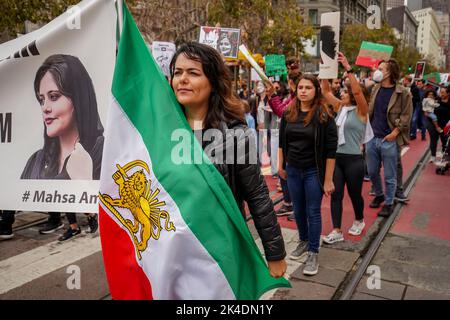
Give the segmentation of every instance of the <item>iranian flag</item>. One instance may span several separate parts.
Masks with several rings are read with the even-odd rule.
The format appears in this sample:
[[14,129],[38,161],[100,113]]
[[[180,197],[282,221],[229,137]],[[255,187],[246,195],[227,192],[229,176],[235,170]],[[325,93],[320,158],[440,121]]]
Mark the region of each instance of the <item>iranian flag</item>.
[[377,67],[381,61],[390,59],[393,50],[393,46],[363,41],[357,58],[355,64],[360,66],[371,67]]
[[[124,4],[123,29],[120,40],[112,87],[113,99],[109,110],[102,166],[99,213],[100,217],[100,231],[104,262],[112,299],[257,299],[265,292],[273,288],[290,286],[286,278],[275,279],[270,276],[267,266],[247,227],[230,190],[224,179],[210,162],[193,135],[169,85],[150,54],[128,10]],[[187,133],[191,143],[186,143],[191,157],[202,160],[200,164],[175,164],[173,153],[180,141],[172,139],[172,134],[180,130]]]

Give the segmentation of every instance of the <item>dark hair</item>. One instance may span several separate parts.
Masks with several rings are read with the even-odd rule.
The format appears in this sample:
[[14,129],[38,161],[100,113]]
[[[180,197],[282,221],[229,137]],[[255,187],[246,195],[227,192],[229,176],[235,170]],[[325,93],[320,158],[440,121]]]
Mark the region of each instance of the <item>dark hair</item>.
[[400,68],[398,62],[394,59],[392,58],[388,60],[384,60],[379,63],[379,65],[382,63],[386,63],[388,70],[390,73],[390,77],[392,81],[392,82],[396,83],[400,78]]
[[431,92],[433,95],[435,99],[437,96],[436,92],[434,91],[436,90],[431,89],[427,89],[429,90],[426,90],[424,97],[427,98],[428,98],[428,96]]
[[304,122],[305,126],[309,125],[309,124],[316,113],[319,112],[319,122],[324,123],[331,115],[329,110],[325,104],[321,93],[320,84],[318,80],[314,75],[306,74],[301,76],[297,79],[296,86],[296,96],[294,100],[289,104],[286,114],[286,120],[289,122],[295,122],[298,120],[300,108],[300,101],[297,96],[298,86],[299,82],[304,79],[312,82],[315,88],[315,95],[312,103],[312,107],[305,118]]
[[[34,82],[34,89],[37,100],[40,101],[39,96],[39,91],[40,83],[45,74],[48,72],[52,75],[58,89],[62,94],[70,99],[74,108],[75,119],[79,135],[79,142],[88,153],[92,150],[99,136],[102,136],[104,130],[98,113],[97,104],[94,87],[91,78],[82,63],[77,57],[69,55],[57,54],[48,57],[43,63],[37,71]],[[58,171],[58,162],[60,150],[59,139],[58,137],[51,138],[47,135],[46,126],[44,126],[44,153],[43,172],[44,176],[49,177],[54,176]]]
[[210,82],[212,89],[209,99],[209,106],[205,120],[205,129],[214,128],[219,129],[221,120],[227,123],[237,120],[245,124],[244,108],[242,102],[234,93],[232,89],[232,77],[230,71],[223,61],[219,53],[214,49],[206,45],[194,42],[188,42],[180,46],[174,55],[170,64],[171,86],[173,86],[173,80],[176,62],[179,55],[184,54],[187,58],[201,63],[203,68],[203,72]]

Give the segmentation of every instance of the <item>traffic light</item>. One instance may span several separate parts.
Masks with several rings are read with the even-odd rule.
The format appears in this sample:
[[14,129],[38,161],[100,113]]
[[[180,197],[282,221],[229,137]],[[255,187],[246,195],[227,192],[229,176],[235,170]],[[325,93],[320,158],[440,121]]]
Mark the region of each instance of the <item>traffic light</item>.
[[412,71],[412,67],[410,64],[408,67],[408,72],[411,73]]

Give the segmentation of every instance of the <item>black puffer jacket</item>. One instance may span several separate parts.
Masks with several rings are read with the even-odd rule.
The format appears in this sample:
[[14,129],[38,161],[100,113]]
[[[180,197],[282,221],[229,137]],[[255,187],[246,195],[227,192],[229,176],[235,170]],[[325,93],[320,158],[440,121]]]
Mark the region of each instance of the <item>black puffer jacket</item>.
[[[286,255],[284,242],[274,209],[272,201],[270,198],[268,188],[262,175],[260,167],[252,156],[256,156],[256,143],[252,142],[252,132],[247,126],[239,122],[234,122],[229,125],[222,123],[221,127],[222,135],[228,139],[234,139],[234,153],[226,150],[226,139],[224,139],[221,147],[214,146],[214,150],[225,150],[222,163],[214,164],[224,178],[231,190],[243,215],[244,215],[244,201],[248,204],[249,210],[258,233],[262,241],[267,261],[274,261],[283,259]],[[233,154],[232,161],[226,161],[226,154]],[[240,152],[245,145],[244,152]],[[214,152],[210,153],[214,156]]]

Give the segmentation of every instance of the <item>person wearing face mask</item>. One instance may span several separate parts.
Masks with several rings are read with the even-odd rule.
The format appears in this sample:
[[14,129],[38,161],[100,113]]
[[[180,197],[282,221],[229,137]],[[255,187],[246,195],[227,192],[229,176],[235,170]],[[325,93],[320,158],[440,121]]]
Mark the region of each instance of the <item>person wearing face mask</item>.
[[[409,130],[412,114],[412,99],[411,95],[402,85],[398,84],[400,73],[400,69],[398,63],[393,59],[381,62],[373,75],[373,79],[377,84],[373,89],[369,105],[369,111],[370,123],[373,129],[374,134],[374,138],[367,143],[366,147],[369,175],[371,179],[375,193],[375,197],[369,206],[372,208],[379,208],[384,201],[384,205],[378,215],[386,218],[393,213],[393,204],[397,189],[397,178],[403,174],[397,170],[399,165],[400,151],[400,147],[408,143],[409,135]],[[382,163],[384,170],[385,192],[383,192],[380,173]]]

